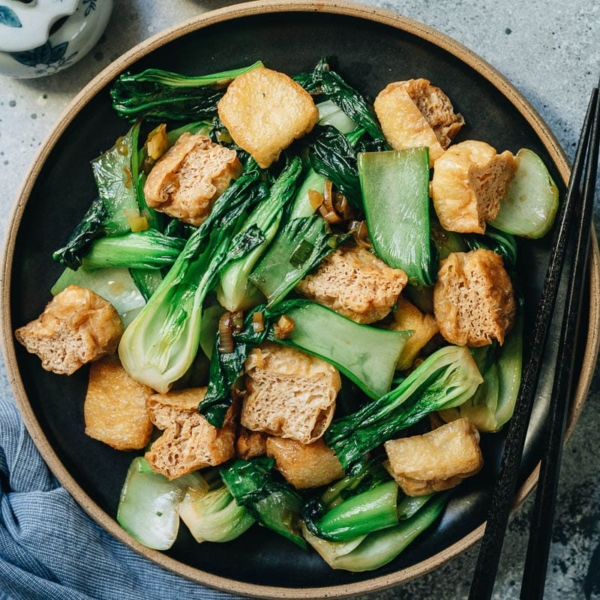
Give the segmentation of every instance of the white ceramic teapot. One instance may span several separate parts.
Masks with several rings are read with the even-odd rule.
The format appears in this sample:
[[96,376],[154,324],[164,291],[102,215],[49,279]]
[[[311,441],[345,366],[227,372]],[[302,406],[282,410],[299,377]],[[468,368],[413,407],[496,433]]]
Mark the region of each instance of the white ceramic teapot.
[[70,66],[82,58],[98,41],[105,29],[112,11],[113,0],[0,0],[0,74],[18,78],[31,78],[52,74]]

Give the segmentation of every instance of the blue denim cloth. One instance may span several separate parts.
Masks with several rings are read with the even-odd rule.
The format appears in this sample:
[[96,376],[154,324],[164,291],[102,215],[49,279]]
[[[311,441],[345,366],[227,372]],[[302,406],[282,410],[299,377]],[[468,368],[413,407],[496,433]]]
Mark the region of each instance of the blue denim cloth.
[[120,543],[89,518],[51,474],[28,434],[12,399],[0,397],[0,600],[162,600],[188,598],[207,600],[234,600],[234,596],[207,588],[164,570]]

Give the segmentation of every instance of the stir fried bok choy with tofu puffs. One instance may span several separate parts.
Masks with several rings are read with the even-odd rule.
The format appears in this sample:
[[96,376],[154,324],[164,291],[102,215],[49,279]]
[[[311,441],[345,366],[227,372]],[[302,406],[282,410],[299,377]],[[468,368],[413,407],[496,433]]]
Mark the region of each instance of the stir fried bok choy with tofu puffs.
[[76,227],[51,257],[65,268],[51,291],[53,297],[39,318],[16,329],[16,339],[41,359],[43,369],[68,375],[87,365],[89,376],[82,427],[96,441],[136,453],[122,488],[117,520],[134,539],[151,548],[167,550],[176,542],[181,520],[198,543],[226,543],[258,525],[307,551],[313,550],[334,569],[373,571],[393,560],[426,530],[433,531],[458,485],[479,472],[484,462],[479,439],[500,430],[512,415],[522,372],[523,302],[517,275],[519,237],[537,238],[549,232],[558,206],[558,191],[541,159],[530,150],[498,148],[460,133],[466,119],[451,103],[452,90],[442,90],[425,78],[392,81],[373,98],[365,96],[325,58],[309,70],[283,74],[259,62],[214,74],[184,75],[155,69],[121,75],[111,89],[114,109],[123,119],[123,135],[91,164],[98,191]]

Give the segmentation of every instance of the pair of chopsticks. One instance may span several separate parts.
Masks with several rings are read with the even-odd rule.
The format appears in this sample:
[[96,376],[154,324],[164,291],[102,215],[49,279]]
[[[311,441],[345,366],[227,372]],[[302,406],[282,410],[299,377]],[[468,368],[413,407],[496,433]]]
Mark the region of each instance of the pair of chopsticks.
[[572,392],[572,378],[581,304],[583,292],[592,222],[592,210],[596,184],[600,141],[600,105],[598,88],[593,88],[576,154],[567,193],[559,215],[556,241],[551,255],[534,327],[530,357],[524,371],[514,414],[509,426],[498,479],[493,490],[486,527],[471,586],[469,600],[485,600],[491,598],[506,529],[516,490],[525,440],[540,375],[543,356],[561,279],[569,239],[575,235],[574,256],[567,287],[565,309],[560,337],[546,432],[546,441],[531,524],[529,541],[521,588],[521,600],[533,600],[543,598],[566,421]]

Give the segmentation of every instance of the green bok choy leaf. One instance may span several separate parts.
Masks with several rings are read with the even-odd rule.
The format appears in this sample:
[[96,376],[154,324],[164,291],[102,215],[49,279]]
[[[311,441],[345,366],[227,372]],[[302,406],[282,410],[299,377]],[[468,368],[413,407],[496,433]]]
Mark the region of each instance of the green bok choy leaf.
[[337,247],[342,237],[331,233],[323,217],[315,216],[294,219],[286,224],[281,230],[264,256],[251,274],[249,279],[264,295],[268,302],[268,307],[272,307],[282,300],[310,270],[314,268],[329,254]]
[[463,234],[463,238],[466,245],[469,250],[476,250],[481,248],[493,251],[502,256],[506,268],[511,269],[515,267],[517,263],[517,243],[514,236],[496,229],[488,225],[485,234]]
[[162,393],[167,392],[175,381],[181,378],[193,363],[199,346],[202,306],[208,292],[214,287],[228,251],[232,235],[239,219],[260,196],[259,173],[258,169],[251,169],[230,185],[223,195],[218,198],[209,217],[189,238],[183,250],[147,304],[126,330],[119,346],[119,354],[122,364],[131,377]]
[[373,570],[387,564],[397,557],[402,551],[437,520],[447,501],[448,497],[446,493],[436,495],[417,511],[414,515],[394,526],[356,537],[348,541],[330,541],[320,538],[309,531],[307,527],[303,524],[303,532],[307,541],[321,556],[331,568],[356,572],[361,572]]
[[284,208],[294,195],[297,181],[301,173],[302,167],[301,160],[296,156],[283,171],[271,188],[268,198],[261,202],[247,219],[239,232],[231,242],[231,251],[227,257],[225,265],[221,272],[220,285],[217,293],[219,301],[227,310],[234,311],[248,307],[249,300],[253,295],[252,285],[249,280],[252,270],[278,231],[283,214]]
[[74,230],[64,246],[53,253],[53,259],[65,266],[71,269],[76,270],[81,266],[83,258],[88,251],[90,245],[94,239],[106,235],[106,229],[105,224],[108,219],[108,212],[102,199],[99,196],[91,205],[81,221]]
[[83,266],[87,271],[110,267],[121,267],[147,269],[159,269],[173,264],[185,245],[185,240],[169,237],[152,229],[139,232],[132,232],[119,236],[103,237],[92,242],[88,252],[81,262]]
[[366,453],[372,450],[404,429],[415,424],[431,412],[460,405],[473,396],[483,379],[468,349],[464,347],[447,346],[433,353],[394,389],[350,415],[334,420],[326,432],[324,438],[326,443],[337,455],[345,471],[350,474],[354,473],[365,459]]
[[459,406],[440,411],[440,415],[445,421],[449,421],[465,417],[480,431],[494,432],[499,430],[509,421],[513,414],[520,386],[522,371],[523,329],[523,313],[519,309],[514,327],[507,335],[502,347],[496,344],[480,348],[473,349],[472,353],[483,377],[484,381],[472,398]]
[[363,96],[355,89],[350,86],[338,73],[331,69],[326,59],[321,59],[312,72],[299,74],[293,78],[310,93],[317,96],[323,95],[341,109],[349,118],[368,132],[372,138],[384,140],[383,134],[376,119],[371,112]]
[[304,524],[311,533],[322,539],[333,541],[348,541],[365,534],[398,524],[397,505],[399,487],[377,459],[371,459],[361,467],[355,475],[348,475],[331,485],[319,496],[312,497],[304,504],[301,515]]
[[290,540],[305,550],[307,545],[300,531],[300,513],[302,505],[302,498],[285,480],[277,478],[273,468],[275,459],[264,457],[259,457],[249,461],[238,460],[229,466],[222,468],[220,472],[226,486],[239,505],[245,507],[256,520],[263,525]]
[[358,153],[358,168],[370,239],[379,257],[391,267],[403,270],[412,284],[430,285],[434,282],[438,264],[437,259],[432,253],[435,248],[431,240],[429,210],[429,164],[428,149],[424,147],[398,151]]
[[109,235],[116,235],[129,232],[131,228],[128,218],[128,213],[139,214],[139,209],[135,177],[132,160],[133,156],[137,154],[139,131],[139,124],[135,124],[126,135],[118,139],[113,147],[92,162],[92,168],[99,195],[103,202],[107,212],[107,217],[102,225]]
[[166,119],[187,121],[194,120],[211,119],[217,115],[217,103],[224,94],[227,85],[236,77],[255,68],[264,65],[259,61],[247,67],[203,76],[187,76],[158,69],[149,69],[135,75],[124,73],[117,80],[110,91],[114,109],[119,115],[131,121],[141,118],[157,121]]
[[311,166],[314,171],[332,182],[336,189],[346,196],[350,204],[360,212],[363,210],[363,206],[357,164],[356,152],[344,135],[331,126],[319,128],[318,134],[308,146],[308,155]]

